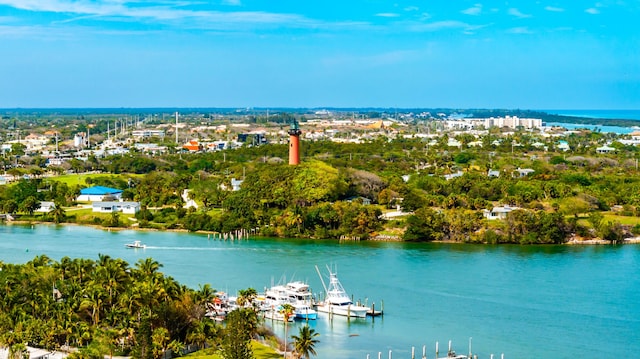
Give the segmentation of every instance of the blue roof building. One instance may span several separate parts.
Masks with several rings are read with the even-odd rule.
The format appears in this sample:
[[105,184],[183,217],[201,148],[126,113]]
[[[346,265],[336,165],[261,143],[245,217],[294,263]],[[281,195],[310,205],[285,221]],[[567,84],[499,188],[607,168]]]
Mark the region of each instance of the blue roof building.
[[80,194],[77,199],[77,201],[105,201],[122,200],[122,190],[108,187],[100,186],[94,186],[87,188],[81,189]]

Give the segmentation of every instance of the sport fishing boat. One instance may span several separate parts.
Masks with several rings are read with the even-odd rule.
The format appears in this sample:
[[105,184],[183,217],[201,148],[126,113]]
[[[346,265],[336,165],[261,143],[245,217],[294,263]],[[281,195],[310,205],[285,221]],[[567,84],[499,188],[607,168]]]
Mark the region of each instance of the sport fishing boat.
[[325,297],[324,301],[320,302],[316,305],[316,311],[321,312],[349,317],[364,318],[371,309],[367,307],[354,304],[338,279],[336,272],[333,272],[328,266],[327,268],[329,272],[329,284],[327,287],[317,266],[315,267],[319,275],[325,290]]
[[125,244],[125,247],[129,248],[138,249],[142,249],[146,248],[146,245],[142,244],[141,241],[137,240],[132,243],[129,243]]

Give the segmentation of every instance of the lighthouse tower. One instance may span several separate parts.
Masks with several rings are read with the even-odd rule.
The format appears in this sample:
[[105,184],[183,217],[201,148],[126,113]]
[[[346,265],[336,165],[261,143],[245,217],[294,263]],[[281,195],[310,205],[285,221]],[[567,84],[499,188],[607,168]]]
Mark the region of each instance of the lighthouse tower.
[[287,133],[290,135],[289,144],[289,165],[298,165],[300,162],[300,156],[299,152],[300,148],[300,137],[301,131],[296,120],[293,120],[291,124],[290,128]]

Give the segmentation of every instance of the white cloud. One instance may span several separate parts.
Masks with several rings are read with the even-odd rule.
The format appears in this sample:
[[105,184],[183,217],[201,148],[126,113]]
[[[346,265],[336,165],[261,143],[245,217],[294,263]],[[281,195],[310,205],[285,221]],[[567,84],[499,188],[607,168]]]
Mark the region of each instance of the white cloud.
[[416,24],[408,28],[413,31],[420,32],[433,32],[442,30],[455,29],[461,29],[467,31],[474,30],[482,26],[473,26],[463,22],[451,20],[447,21],[442,21],[427,23]]
[[521,18],[528,18],[532,16],[529,14],[525,14],[521,12],[516,8],[510,8],[508,11],[509,14],[516,17]]
[[507,30],[507,33],[516,34],[533,34],[533,32],[529,29],[526,27],[516,27]]
[[[85,0],[0,0],[0,5],[6,5],[22,10],[38,12],[46,12],[68,14],[75,17],[66,20],[71,21],[93,17],[108,20],[132,19],[141,21],[174,22],[181,22],[190,26],[201,26],[205,29],[227,29],[231,25],[278,25],[285,24],[290,27],[318,27],[321,23],[296,14],[273,13],[260,11],[244,11],[228,12],[204,10],[192,10],[181,8],[176,8],[200,3],[189,1],[162,0],[142,2],[138,0],[105,0],[96,2]],[[126,6],[134,2],[136,6]],[[239,2],[234,0],[229,2]]]
[[477,16],[481,14],[482,12],[482,4],[475,4],[473,7],[463,10],[462,13],[468,15]]
[[415,6],[409,6],[404,8],[404,11],[418,11],[419,9],[419,7]]
[[598,14],[601,12],[596,8],[589,8],[585,10],[586,13],[594,15]]
[[562,8],[550,6],[546,6],[544,9],[547,11],[554,12],[564,12],[564,9]]
[[400,15],[396,13],[379,13],[374,16],[383,17],[391,18],[395,17],[399,17]]

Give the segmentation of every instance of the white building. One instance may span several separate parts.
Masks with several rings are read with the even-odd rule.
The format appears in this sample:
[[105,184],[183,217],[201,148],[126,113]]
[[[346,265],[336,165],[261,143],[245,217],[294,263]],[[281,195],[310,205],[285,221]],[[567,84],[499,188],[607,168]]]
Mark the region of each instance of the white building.
[[40,207],[34,212],[44,213],[48,213],[54,210],[56,207],[54,203],[55,202],[45,201],[41,201],[40,203]]
[[494,207],[491,211],[484,209],[483,211],[483,215],[486,219],[490,220],[494,220],[498,219],[502,220],[507,218],[508,213],[512,212],[512,211],[520,209],[519,207],[501,206],[496,206],[498,207]]
[[85,188],[80,190],[80,194],[76,200],[80,202],[95,201],[122,200],[122,190],[107,187],[99,186],[95,186],[93,187]]
[[114,202],[107,201],[103,202],[92,202],[92,212],[105,213],[121,212],[127,214],[134,214],[140,211],[140,202]]
[[143,129],[145,130],[136,130],[132,131],[132,136],[137,139],[142,139],[154,137],[163,138],[165,137],[165,131],[163,130]]

